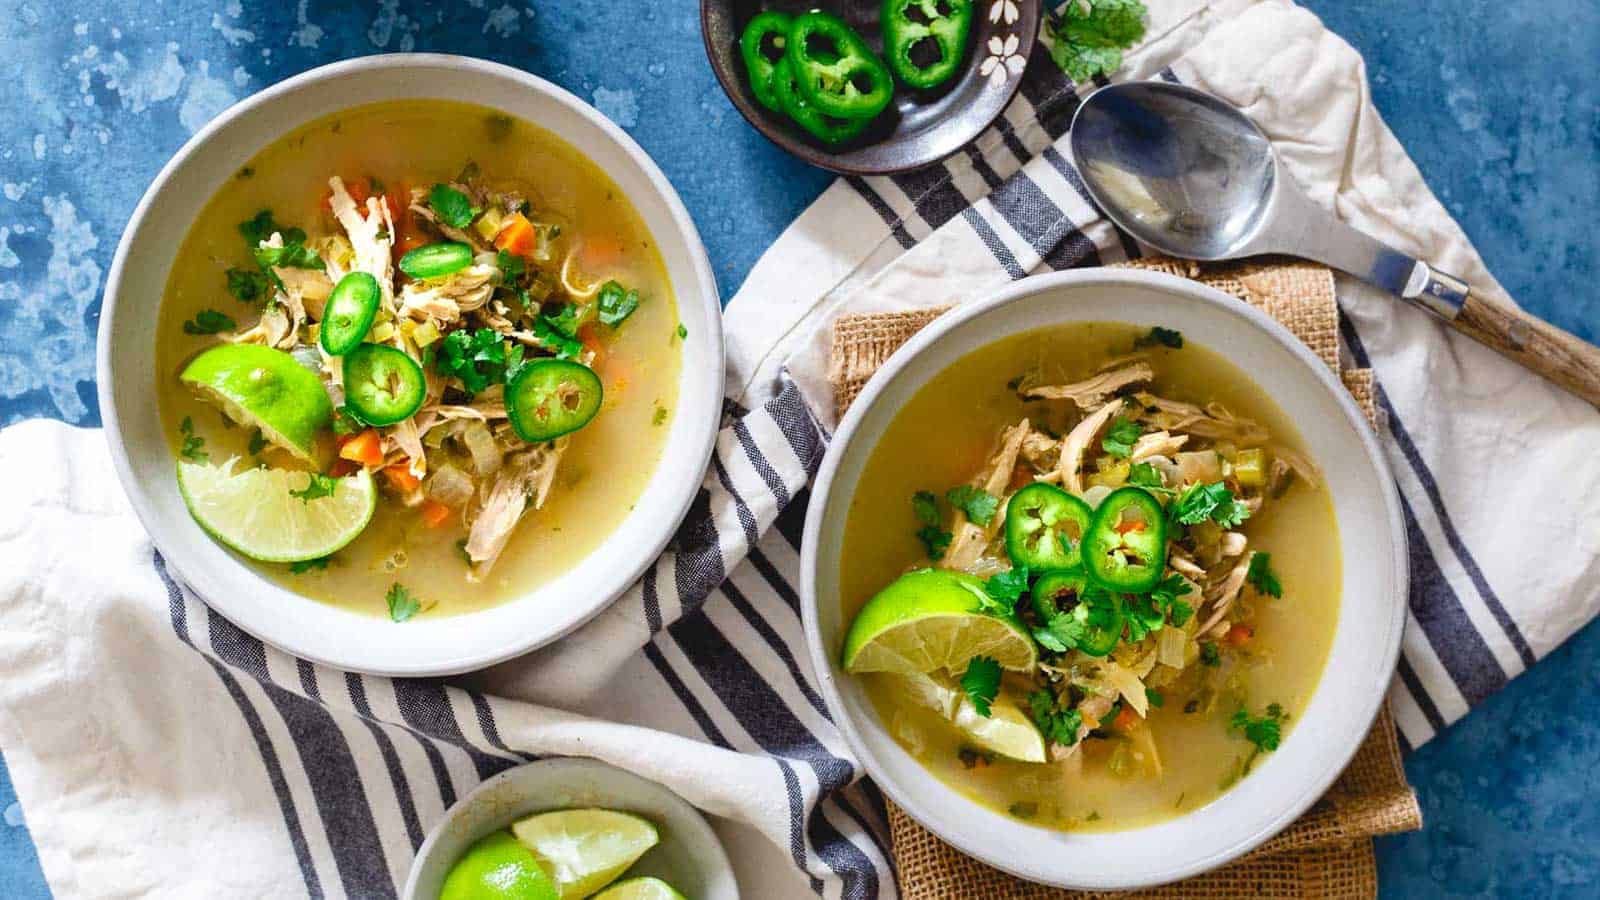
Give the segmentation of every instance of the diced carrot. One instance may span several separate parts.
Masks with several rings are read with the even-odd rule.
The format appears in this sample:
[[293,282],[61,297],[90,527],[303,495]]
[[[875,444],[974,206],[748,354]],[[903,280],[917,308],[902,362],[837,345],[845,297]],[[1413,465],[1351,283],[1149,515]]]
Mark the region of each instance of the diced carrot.
[[375,429],[367,429],[347,439],[341,446],[339,453],[340,458],[352,461],[367,467],[378,467],[383,461],[380,436]]
[[593,355],[590,368],[600,369],[605,362],[608,355],[605,347],[602,343],[595,327],[591,324],[586,324],[578,329],[577,337],[586,350],[590,351]]
[[449,506],[431,499],[427,499],[420,505],[420,513],[423,523],[431,528],[440,527],[449,521],[453,511]]
[[1126,519],[1118,523],[1115,527],[1118,534],[1126,535],[1131,532],[1141,532],[1145,530],[1146,526],[1144,521],[1137,519]]
[[396,490],[403,493],[409,493],[417,489],[420,485],[420,479],[411,472],[409,464],[401,463],[386,467],[382,471],[391,486]]
[[512,215],[505,220],[493,243],[497,248],[522,257],[531,257],[537,248],[537,238],[536,229],[521,212]]
[[338,478],[347,476],[362,468],[352,461],[347,459],[335,459],[328,472],[330,476]]
[[616,268],[622,263],[625,252],[620,240],[614,235],[604,235],[598,236],[591,234],[584,236],[581,252],[582,268],[589,272],[603,272]]
[[1248,643],[1253,637],[1253,630],[1250,626],[1240,623],[1234,623],[1227,633],[1225,639],[1232,645],[1236,647],[1241,647]]
[[1127,706],[1123,706],[1113,721],[1112,729],[1126,733],[1137,727],[1141,720],[1137,713]]

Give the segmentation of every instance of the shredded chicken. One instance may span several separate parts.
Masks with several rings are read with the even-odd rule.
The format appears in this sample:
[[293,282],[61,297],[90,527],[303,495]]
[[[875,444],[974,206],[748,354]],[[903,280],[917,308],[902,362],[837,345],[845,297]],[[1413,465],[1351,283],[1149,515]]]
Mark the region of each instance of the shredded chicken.
[[275,303],[266,308],[254,326],[243,331],[218,334],[219,338],[229,343],[251,343],[286,349],[293,346],[298,341],[289,316],[282,306]]
[[1256,554],[1252,552],[1242,558],[1234,567],[1220,584],[1208,592],[1208,598],[1213,604],[1212,611],[1208,619],[1197,630],[1197,634],[1207,634],[1223,619],[1236,600],[1246,579],[1251,561]]
[[1243,554],[1248,543],[1247,537],[1240,532],[1230,531],[1222,534],[1220,540],[1221,557],[1225,559]]
[[408,282],[402,287],[399,299],[399,312],[403,316],[419,320],[431,319],[441,324],[455,323],[463,314],[483,307],[492,297],[500,273],[496,267],[476,262],[465,269],[441,279]]
[[[392,249],[395,230],[388,204],[377,197],[368,197],[363,211],[357,206],[340,177],[332,175],[328,182],[331,191],[330,208],[349,238],[354,254],[353,270],[366,271],[378,282],[380,289],[380,309],[393,317],[395,313]],[[404,340],[396,330],[396,346],[406,349]]]
[[1275,463],[1280,460],[1285,464],[1310,487],[1316,487],[1320,481],[1320,472],[1312,462],[1299,454],[1277,445],[1272,451]]
[[[946,568],[967,569],[975,563],[1004,519],[1004,508],[995,511],[987,526],[981,526],[968,520],[964,512],[957,510],[952,542],[940,564]],[[1031,423],[1024,418],[1018,424],[1007,429],[1002,437],[1000,447],[990,461],[979,486],[996,498],[1006,494],[1022,445],[1031,431]]]
[[1140,392],[1134,395],[1140,407],[1139,419],[1163,430],[1187,432],[1194,436],[1234,441],[1241,444],[1260,444],[1269,437],[1266,429],[1252,420],[1234,416],[1216,403],[1204,408],[1193,404],[1165,399],[1146,392]]
[[1150,381],[1154,376],[1153,370],[1147,362],[1139,361],[1124,368],[1101,373],[1079,382],[1063,385],[1026,387],[1019,392],[1023,399],[1071,400],[1081,409],[1087,411],[1097,408],[1118,391],[1133,384]]
[[1130,461],[1134,463],[1143,462],[1156,455],[1172,457],[1189,441],[1188,435],[1173,435],[1166,431],[1156,431],[1142,436],[1136,441],[1131,452]]
[[541,508],[548,497],[560,459],[568,443],[566,437],[509,456],[493,482],[484,492],[481,505],[473,516],[465,550],[474,565],[473,576],[480,579],[487,573],[504,549],[521,517],[531,504],[534,509]]
[[1124,404],[1120,399],[1109,402],[1075,426],[1065,440],[1058,464],[1058,477],[1062,485],[1071,492],[1082,495],[1083,481],[1081,471],[1084,452],[1101,430]]
[[1024,439],[1020,451],[1020,457],[1039,473],[1053,472],[1057,467],[1061,445],[1060,441],[1042,432],[1031,430]]

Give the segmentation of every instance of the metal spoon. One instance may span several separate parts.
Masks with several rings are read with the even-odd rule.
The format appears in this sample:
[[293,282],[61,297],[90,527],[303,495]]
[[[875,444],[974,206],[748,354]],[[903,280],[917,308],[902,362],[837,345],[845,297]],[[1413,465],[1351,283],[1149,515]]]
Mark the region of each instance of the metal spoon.
[[1118,226],[1163,254],[1199,260],[1223,260],[1263,254],[1286,254],[1321,262],[1375,285],[1432,312],[1462,332],[1594,404],[1600,406],[1600,349],[1536,317],[1474,297],[1466,282],[1400,252],[1343,223],[1312,201],[1283,169],[1267,136],[1241,111],[1212,94],[1166,81],[1113,84],[1095,91],[1080,105],[1071,127],[1070,150],[1092,198]]

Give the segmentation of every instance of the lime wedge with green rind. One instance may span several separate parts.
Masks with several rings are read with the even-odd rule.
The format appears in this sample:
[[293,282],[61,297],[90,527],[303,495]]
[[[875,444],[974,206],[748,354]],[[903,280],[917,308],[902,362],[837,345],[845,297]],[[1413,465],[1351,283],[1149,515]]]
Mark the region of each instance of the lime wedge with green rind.
[[874,596],[857,615],[846,635],[842,655],[843,666],[850,672],[893,672],[901,674],[927,674],[943,670],[959,677],[974,656],[992,657],[1006,670],[1031,672],[1037,664],[1037,651],[1032,639],[1015,617],[983,611],[992,607],[980,578],[948,570],[924,569],[906,573]]
[[295,496],[292,492],[305,492],[313,479],[310,472],[262,467],[237,470],[237,459],[218,465],[180,461],[177,467],[179,489],[192,516],[212,537],[249,558],[270,562],[291,562],[322,558],[349,544],[367,525],[375,510],[376,490],[370,474],[364,470],[342,478],[331,479],[333,493],[309,499]]
[[180,380],[218,405],[229,418],[244,425],[259,428],[264,438],[304,461],[316,465],[316,439],[319,432],[330,424],[333,413],[332,403],[319,377],[299,363],[292,355],[284,351],[255,344],[220,344],[199,354],[180,372]]
[[897,698],[911,705],[931,710],[948,721],[965,736],[965,742],[976,749],[989,751],[1018,761],[1040,763],[1047,761],[1045,741],[1042,734],[1026,714],[1007,693],[1003,692],[991,702],[989,717],[980,716],[972,702],[961,689],[940,676],[883,673],[875,677],[890,679],[889,688]]
[[449,871],[439,894],[440,900],[557,900],[561,895],[551,876],[541,867],[532,853],[509,833],[502,830],[491,833],[474,843]]
[[651,821],[629,813],[603,809],[582,808],[540,813],[513,823],[512,834],[529,849],[556,881],[562,900],[589,897],[611,883],[660,840],[659,831]]
[[653,877],[641,877],[624,880],[593,896],[592,900],[685,900],[684,896],[664,881]]

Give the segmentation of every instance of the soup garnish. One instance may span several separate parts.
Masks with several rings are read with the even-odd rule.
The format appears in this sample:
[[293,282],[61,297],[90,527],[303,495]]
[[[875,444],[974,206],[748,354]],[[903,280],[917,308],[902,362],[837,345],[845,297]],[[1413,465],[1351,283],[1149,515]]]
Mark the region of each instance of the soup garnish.
[[[192,513],[212,535],[253,560],[291,564],[295,587],[326,585],[324,597],[405,620],[439,605],[472,609],[471,594],[502,596],[556,572],[559,558],[538,567],[539,579],[494,575],[516,532],[619,452],[624,433],[635,433],[647,476],[661,439],[638,431],[662,420],[673,403],[671,385],[644,383],[644,367],[665,354],[660,380],[676,380],[676,316],[647,233],[611,183],[574,152],[538,129],[453,103],[369,106],[310,126],[265,151],[211,203],[180,253],[164,311],[163,358],[181,357],[181,383],[222,413],[210,419],[190,400],[163,396],[164,412],[183,411],[181,482]],[[588,529],[569,519],[535,528],[546,552],[558,552],[563,523],[590,544],[624,513],[643,481],[621,477]],[[246,313],[193,308],[196,296],[227,291]],[[219,208],[238,208],[235,193],[272,202],[224,226]],[[574,464],[572,444],[607,416],[618,417]],[[432,564],[406,573],[422,585],[413,591],[395,580],[414,556]],[[266,195],[251,189],[281,171],[282,187]],[[627,336],[636,327],[660,332],[646,343]],[[355,541],[356,557],[327,559]],[[453,560],[454,578],[438,575],[441,560]],[[361,600],[346,599],[339,587],[360,587]],[[449,135],[424,148],[417,135]],[[243,424],[247,444],[225,432]],[[226,425],[221,433],[194,423]]]
[[[869,594],[846,633],[842,663],[861,676],[895,739],[959,790],[1015,816],[1060,828],[1123,828],[1201,805],[1250,772],[1262,753],[1275,751],[1310,692],[1331,636],[1330,572],[1305,565],[1337,551],[1326,492],[1288,424],[1233,366],[1173,331],[1094,323],[1015,338],[960,360],[906,404],[874,449],[852,501],[842,562],[845,600]],[[967,437],[928,439],[964,416],[989,424]],[[1040,360],[1003,387],[995,366],[1018,356]],[[1292,611],[1280,600],[1291,577],[1306,608]],[[896,521],[905,521],[903,537],[878,537]],[[933,472],[958,480],[954,486],[926,484]]]

